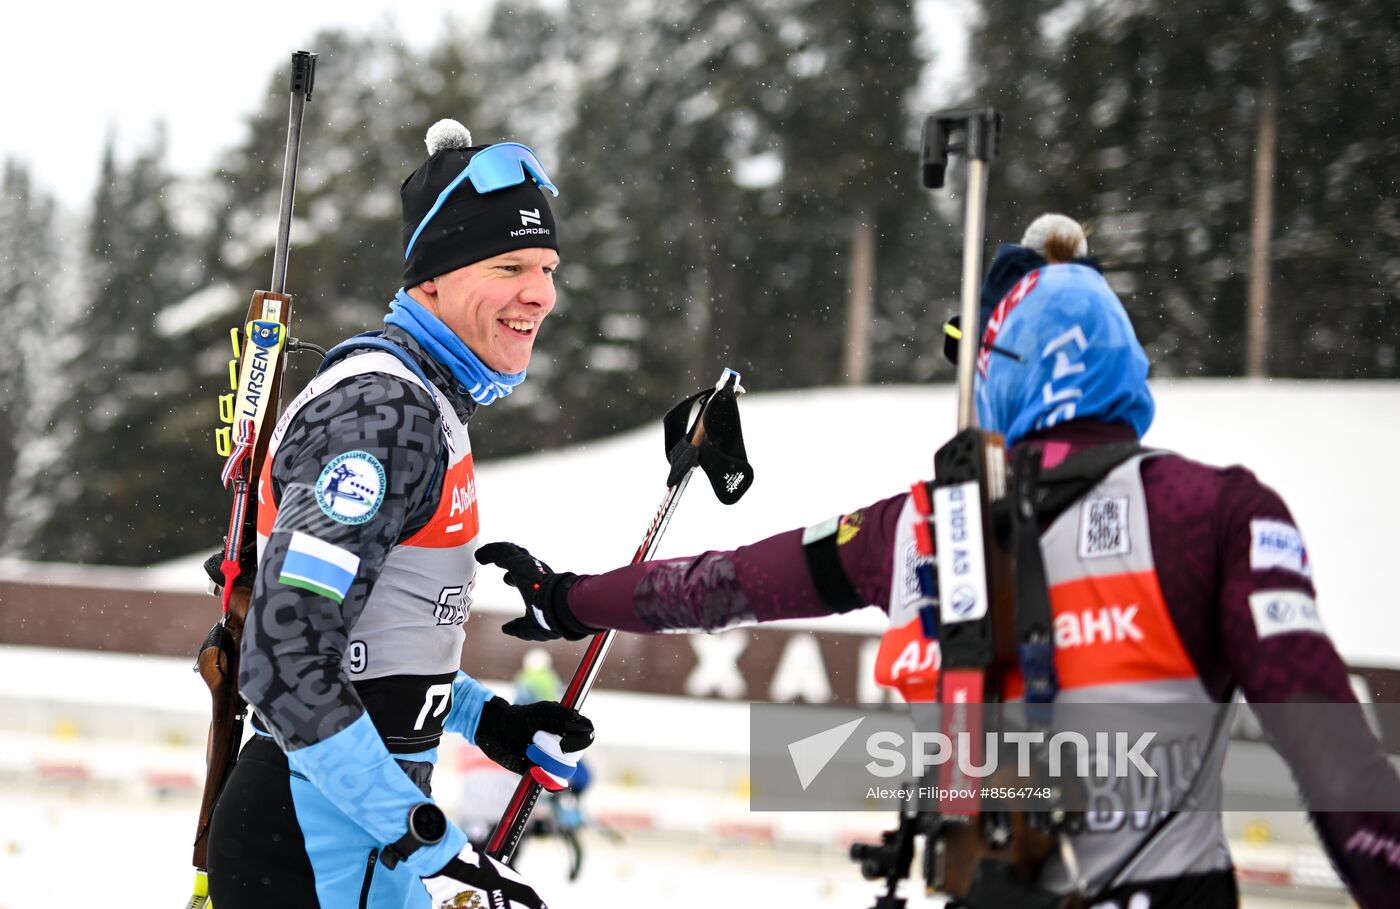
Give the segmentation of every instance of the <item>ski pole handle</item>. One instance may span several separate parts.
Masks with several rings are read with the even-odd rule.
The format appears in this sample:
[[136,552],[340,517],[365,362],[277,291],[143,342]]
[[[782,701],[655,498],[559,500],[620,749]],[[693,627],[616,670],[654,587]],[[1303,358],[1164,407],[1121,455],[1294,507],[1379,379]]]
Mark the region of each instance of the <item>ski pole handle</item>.
[[[485,849],[486,855],[509,865],[523,835],[534,807],[544,788],[527,773],[520,780]],[[560,702],[565,706],[579,709],[594,684],[617,631],[608,630],[592,638]],[[694,470],[692,465],[675,484],[667,489],[656,514],[630,564],[634,565],[651,559],[656,550]],[[725,368],[715,386],[716,391],[732,385],[736,395],[743,392],[738,371]],[[705,439],[704,419],[708,408],[708,402],[697,417],[688,435],[691,444],[698,445]]]

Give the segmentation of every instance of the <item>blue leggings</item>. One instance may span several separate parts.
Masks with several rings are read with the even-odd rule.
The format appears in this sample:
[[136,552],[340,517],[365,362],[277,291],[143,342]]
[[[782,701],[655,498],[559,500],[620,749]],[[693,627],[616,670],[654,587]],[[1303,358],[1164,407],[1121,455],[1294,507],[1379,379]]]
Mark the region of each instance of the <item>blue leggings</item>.
[[430,909],[430,899],[419,877],[402,864],[391,871],[379,862],[380,843],[374,842],[363,828],[324,798],[311,783],[290,771],[285,755],[270,738],[256,734],[244,747],[214,811],[211,823],[208,863],[210,893],[213,909],[354,909]]

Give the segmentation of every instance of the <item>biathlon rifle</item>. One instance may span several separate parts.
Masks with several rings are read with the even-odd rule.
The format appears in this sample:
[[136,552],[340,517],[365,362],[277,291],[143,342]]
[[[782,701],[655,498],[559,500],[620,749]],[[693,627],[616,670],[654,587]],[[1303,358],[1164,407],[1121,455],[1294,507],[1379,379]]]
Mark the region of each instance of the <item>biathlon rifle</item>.
[[[1021,359],[1016,353],[982,345],[979,309],[988,168],[999,154],[1001,115],[991,108],[935,112],[925,121],[921,153],[922,180],[930,190],[943,187],[950,153],[962,153],[967,162],[966,200],[960,317],[948,333],[957,340],[958,433],[935,454],[933,484],[915,483],[911,494],[918,517],[915,541],[927,567],[918,571],[923,603],[919,613],[923,635],[939,643],[941,662],[938,683],[939,731],[955,741],[961,732],[972,747],[967,766],[982,766],[984,706],[1002,701],[1005,674],[1019,664],[1026,684],[1026,702],[1048,706],[1056,689],[1043,571],[1038,558],[1027,560],[1027,571],[1018,570],[1011,554],[1039,546],[1034,498],[1039,461],[1033,456],[1009,473],[1003,436],[978,428],[974,396],[975,373],[993,353]],[[994,781],[963,776],[957,761],[944,764],[935,788],[951,795],[940,802],[922,799],[904,804],[898,828],[885,834],[881,844],[855,844],[851,853],[867,878],[884,880],[887,891],[876,900],[876,909],[903,909],[907,901],[897,895],[897,884],[910,873],[916,839],[924,839],[922,876],[928,889],[978,908],[993,905],[1039,906],[1049,896],[1030,887],[1042,864],[1060,841],[1057,833],[1064,814],[983,808],[980,789]],[[1018,598],[1045,608],[1020,609]]]
[[195,666],[211,693],[212,713],[206,747],[206,774],[193,850],[196,883],[186,909],[200,909],[208,904],[207,865],[209,827],[215,803],[232,769],[242,737],[246,707],[237,690],[239,647],[252,593],[252,577],[244,577],[249,548],[255,545],[257,496],[250,494],[267,453],[269,429],[276,422],[286,351],[298,349],[298,343],[289,337],[292,299],[285,291],[289,242],[304,105],[311,98],[317,54],[301,51],[292,54],[291,99],[271,289],[255,291],[241,326],[231,330],[234,358],[228,363],[231,391],[218,397],[220,426],[215,432],[216,451],[226,459],[221,474],[222,485],[232,492],[232,504],[219,571],[224,581],[214,589],[222,597],[222,615],[204,639]]

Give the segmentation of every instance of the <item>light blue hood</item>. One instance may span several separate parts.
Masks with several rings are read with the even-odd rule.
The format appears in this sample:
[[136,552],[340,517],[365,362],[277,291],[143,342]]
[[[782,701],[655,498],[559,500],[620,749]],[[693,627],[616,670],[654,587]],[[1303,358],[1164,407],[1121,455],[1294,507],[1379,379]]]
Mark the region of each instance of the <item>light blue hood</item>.
[[981,427],[1004,434],[1008,446],[1035,431],[1072,420],[1085,419],[1130,425],[1140,438],[1152,423],[1156,408],[1146,382],[1149,364],[1121,302],[1095,268],[1074,264],[1049,265],[1031,272],[1002,299],[986,326],[982,341],[984,351],[990,342],[1023,356],[1025,364],[995,353],[980,358],[976,386],[976,403]]

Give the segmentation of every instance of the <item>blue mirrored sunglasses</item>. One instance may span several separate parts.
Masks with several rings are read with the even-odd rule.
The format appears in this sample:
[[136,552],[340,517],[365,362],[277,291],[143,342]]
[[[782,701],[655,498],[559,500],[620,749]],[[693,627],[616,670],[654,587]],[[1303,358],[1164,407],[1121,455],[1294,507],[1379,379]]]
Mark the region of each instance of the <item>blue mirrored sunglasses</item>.
[[520,143],[508,142],[491,145],[474,155],[460,174],[443,189],[428,212],[419,223],[405,251],[405,262],[409,257],[419,236],[463,180],[469,179],[477,193],[483,194],[518,185],[525,181],[527,172],[538,185],[557,197],[559,192],[546,173],[541,163],[531,149]]

